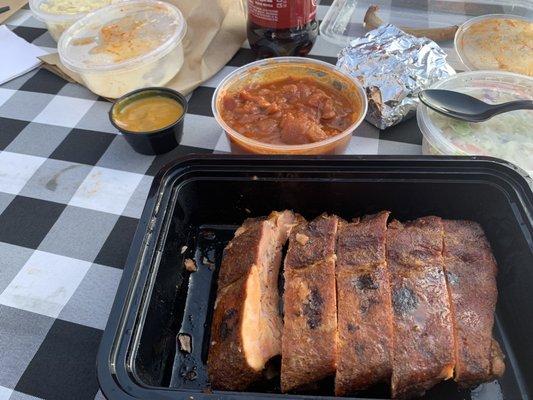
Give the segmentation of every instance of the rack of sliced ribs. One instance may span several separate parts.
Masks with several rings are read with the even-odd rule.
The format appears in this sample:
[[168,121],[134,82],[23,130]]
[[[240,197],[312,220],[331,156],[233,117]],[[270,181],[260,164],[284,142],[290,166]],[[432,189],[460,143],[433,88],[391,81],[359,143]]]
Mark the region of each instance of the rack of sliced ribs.
[[[329,377],[334,377],[334,391],[336,396],[346,396],[384,382],[389,384],[392,398],[412,398],[420,395],[443,380],[454,379],[460,387],[469,387],[501,377],[505,368],[502,351],[492,335],[497,294],[496,281],[497,267],[488,242],[480,225],[472,221],[448,220],[430,216],[403,223],[390,219],[388,211],[348,221],[333,215],[324,214],[309,222],[291,211],[273,212],[269,217],[246,220],[226,247],[220,268],[208,359],[209,378],[213,389],[243,391],[264,378],[264,368],[272,357],[281,356],[280,384],[282,392],[302,392]],[[277,288],[283,266],[284,289],[281,294]],[[288,246],[285,258],[282,251],[287,241]],[[284,311],[278,307],[281,295]]]

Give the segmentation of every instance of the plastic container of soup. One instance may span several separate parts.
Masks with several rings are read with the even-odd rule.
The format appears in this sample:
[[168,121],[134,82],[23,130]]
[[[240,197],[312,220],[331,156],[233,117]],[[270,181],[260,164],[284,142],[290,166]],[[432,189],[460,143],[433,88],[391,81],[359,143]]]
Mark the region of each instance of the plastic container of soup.
[[48,30],[55,41],[58,41],[62,33],[77,21],[85,16],[90,12],[114,3],[117,0],[29,0],[29,6],[36,18],[44,22],[47,26]]
[[62,36],[57,47],[62,63],[69,69],[78,74],[89,89],[99,95],[110,98],[116,98],[134,90],[147,87],[163,86],[175,76],[183,65],[184,55],[182,42],[187,28],[186,21],[178,8],[165,2],[145,0],[132,0],[111,5],[90,14],[70,27]]
[[[296,57],[277,57],[253,62],[236,70],[221,81],[214,93],[212,100],[212,111],[217,121],[224,130],[229,140],[232,152],[239,153],[274,154],[342,154],[349,144],[352,133],[362,122],[366,114],[368,105],[365,92],[361,84],[354,78],[336,69],[334,65],[313,59]],[[246,136],[232,128],[223,118],[221,114],[222,100],[228,94],[237,92],[252,85],[277,81],[288,77],[297,78],[311,78],[320,84],[333,88],[350,101],[356,114],[355,118],[348,128],[336,135],[320,141],[304,144],[276,144],[266,143]]]
[[[486,121],[477,123],[467,122],[445,116],[432,110],[420,103],[417,110],[417,116],[418,124],[423,134],[422,154],[445,155],[482,155],[500,158],[516,164],[533,176],[533,110],[518,110],[498,115]],[[520,99],[533,99],[533,78],[513,73],[493,71],[473,71],[458,74],[435,84],[431,88],[452,90],[464,93],[493,104]]]
[[519,73],[524,75],[533,76],[533,21],[523,16],[500,14],[489,14],[470,19],[460,26],[455,35],[454,45],[460,59],[468,70],[499,70]]

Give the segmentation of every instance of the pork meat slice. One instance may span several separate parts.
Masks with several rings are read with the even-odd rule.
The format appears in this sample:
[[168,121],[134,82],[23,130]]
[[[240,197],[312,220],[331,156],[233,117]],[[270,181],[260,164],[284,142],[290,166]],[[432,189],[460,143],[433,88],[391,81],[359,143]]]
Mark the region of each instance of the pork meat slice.
[[300,217],[289,211],[271,213],[267,218],[246,220],[237,230],[233,239],[226,246],[219,275],[217,295],[212,324],[210,348],[208,356],[208,374],[213,388],[225,390],[244,390],[252,383],[262,377],[262,372],[267,361],[281,352],[282,319],[279,310],[278,276],[282,255],[282,249],[292,228],[296,224]]
[[393,220],[389,225],[387,231],[387,259],[390,275],[393,312],[393,338],[391,390],[393,398],[404,398],[421,394],[443,379],[448,379],[453,376],[454,362],[454,340],[449,299],[443,267],[443,239],[444,233],[442,219],[430,215],[405,224]]
[[338,230],[336,275],[337,293],[338,349],[337,369],[335,381],[335,395],[343,396],[368,387],[381,381],[390,381],[392,369],[390,354],[392,343],[392,311],[389,276],[386,260],[385,241],[389,212],[382,212],[351,223],[341,222]]
[[455,353],[456,362],[454,376],[459,385],[467,387],[483,382],[490,381],[504,373],[504,362],[498,344],[492,337],[492,330],[494,322],[494,314],[497,297],[497,288],[496,284],[497,266],[489,244],[480,225],[471,221],[462,221],[444,220],[444,264],[451,303],[454,331],[456,340]]
[[336,369],[337,328],[335,278],[335,245],[338,222],[337,216],[323,215],[310,222],[302,222],[293,229],[290,235],[289,244],[284,266],[284,323],[282,341],[281,386],[282,392],[304,389],[311,384],[334,374]]

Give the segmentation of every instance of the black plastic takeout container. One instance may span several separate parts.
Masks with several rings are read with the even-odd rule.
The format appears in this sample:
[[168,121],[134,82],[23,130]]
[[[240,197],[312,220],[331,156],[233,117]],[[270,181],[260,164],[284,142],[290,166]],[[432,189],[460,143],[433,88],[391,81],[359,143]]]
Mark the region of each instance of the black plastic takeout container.
[[[506,373],[499,381],[482,385],[473,391],[461,390],[452,382],[441,383],[427,393],[424,399],[495,399],[525,399],[533,396],[533,200],[530,181],[508,163],[491,158],[417,157],[269,157],[211,155],[187,157],[164,168],[155,179],[133,242],[114,305],[101,344],[97,361],[98,379],[104,395],[111,400],[142,399],[324,399],[331,395],[326,384],[320,391],[304,396],[279,394],[276,380],[254,387],[251,392],[210,391],[206,376],[206,362],[212,310],[216,291],[216,277],[223,249],[235,229],[247,217],[265,215],[272,210],[293,209],[311,218],[325,211],[347,218],[387,209],[392,211],[392,216],[403,221],[432,214],[451,219],[469,219],[479,222],[484,228],[499,266],[495,335],[506,354]],[[179,350],[176,339],[180,332],[192,337],[192,352],[189,356]],[[387,398],[386,386],[358,394],[360,398]],[[186,272],[183,265],[184,258],[194,258],[199,268],[195,273]]]
[[[109,118],[112,124],[119,130],[130,145],[136,152],[147,155],[156,155],[166,153],[174,149],[179,143],[183,134],[184,119],[187,111],[188,103],[185,97],[180,93],[172,89],[161,87],[150,87],[136,90],[128,93],[116,100],[109,112]],[[114,120],[113,111],[118,107],[122,107],[138,99],[152,96],[164,96],[176,100],[183,108],[183,113],[178,120],[168,126],[149,132],[134,132],[121,128]]]

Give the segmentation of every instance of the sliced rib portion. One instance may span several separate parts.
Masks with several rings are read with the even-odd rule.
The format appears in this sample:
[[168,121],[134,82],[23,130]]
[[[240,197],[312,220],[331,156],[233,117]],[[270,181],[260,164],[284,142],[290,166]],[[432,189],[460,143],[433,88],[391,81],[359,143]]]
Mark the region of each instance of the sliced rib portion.
[[208,373],[213,387],[217,389],[236,390],[244,390],[253,382],[260,378],[266,362],[281,351],[282,318],[279,312],[279,297],[277,284],[283,246],[292,228],[300,218],[290,211],[274,212],[266,219],[249,219],[235,232],[235,236],[226,247],[220,271],[217,296],[212,325],[210,349],[208,359]]
[[385,245],[387,221],[390,212],[382,212],[351,223],[342,222],[339,226],[337,241],[337,262],[336,266],[338,337],[338,350],[337,369],[335,381],[335,395],[343,396],[368,387],[381,381],[390,380],[392,369],[390,355],[392,344],[392,312],[389,275],[387,267]]
[[305,386],[334,374],[336,366],[336,332],[337,328],[335,278],[335,244],[338,222],[338,217],[323,215],[310,222],[304,222],[295,227],[291,232],[288,251],[285,260],[284,323],[282,345],[281,388],[283,392],[304,388]]
[[488,242],[481,227],[477,223],[470,221],[456,221],[444,220],[444,264],[451,303],[456,344],[455,353],[456,361],[454,379],[462,386],[466,387],[491,380],[503,374],[504,366],[502,355],[497,342],[492,339],[492,331],[494,320],[494,313],[497,297],[496,277],[497,267]]
[[404,397],[421,394],[443,379],[447,379],[453,377],[454,359],[454,342],[449,299],[443,269],[443,226],[441,218],[429,216],[404,224],[394,221],[389,224],[387,232],[387,260],[390,273],[393,311],[393,347],[391,391],[393,397]]

